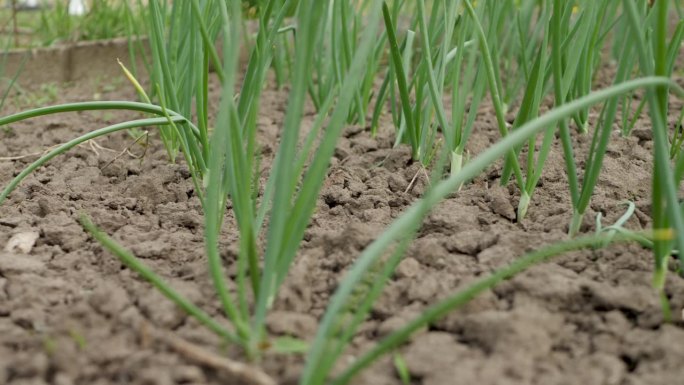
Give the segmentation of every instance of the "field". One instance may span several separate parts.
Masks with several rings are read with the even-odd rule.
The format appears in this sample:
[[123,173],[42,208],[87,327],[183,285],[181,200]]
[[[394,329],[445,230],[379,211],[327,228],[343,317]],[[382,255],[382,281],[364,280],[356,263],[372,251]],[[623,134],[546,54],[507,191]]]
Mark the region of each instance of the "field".
[[[30,72],[20,74],[5,100],[0,119],[0,187],[0,241],[0,384],[607,384],[674,384],[684,376],[684,289],[678,251],[684,243],[682,223],[682,78],[681,42],[684,32],[679,3],[670,1],[578,2],[545,1],[497,2],[367,1],[330,3],[269,1],[256,10],[217,0],[173,4],[151,0],[148,10],[150,46],[146,71],[122,71],[119,79],[33,84]],[[240,36],[242,19],[256,14],[259,34]],[[252,60],[240,60],[239,41]]]

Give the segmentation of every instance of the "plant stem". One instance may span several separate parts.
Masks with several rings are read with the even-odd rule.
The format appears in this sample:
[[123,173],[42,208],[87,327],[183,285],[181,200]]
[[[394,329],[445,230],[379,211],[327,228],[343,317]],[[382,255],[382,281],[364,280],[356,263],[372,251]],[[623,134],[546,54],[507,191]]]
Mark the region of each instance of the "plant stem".
[[527,212],[531,198],[529,194],[526,190],[521,190],[521,195],[517,211],[517,219],[519,223],[525,216]]
[[583,221],[584,213],[580,213],[578,210],[574,209],[572,218],[569,227],[568,236],[572,237],[576,236],[579,232],[581,225]]

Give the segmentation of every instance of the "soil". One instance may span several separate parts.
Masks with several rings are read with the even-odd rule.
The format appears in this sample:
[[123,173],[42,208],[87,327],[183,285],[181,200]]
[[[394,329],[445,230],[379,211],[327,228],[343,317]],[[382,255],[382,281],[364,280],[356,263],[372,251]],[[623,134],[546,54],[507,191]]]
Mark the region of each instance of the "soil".
[[[221,311],[209,280],[203,246],[201,209],[182,160],[172,165],[155,134],[142,161],[120,152],[131,144],[132,137],[121,133],[75,149],[29,176],[0,208],[0,362],[0,384],[213,384],[240,383],[219,362],[224,356],[241,361],[239,353],[222,345],[216,336],[182,312],[88,236],[77,222],[82,212],[88,214],[97,225],[128,248],[183,294],[219,319]],[[632,243],[567,254],[532,268],[479,297],[412,338],[400,351],[409,368],[413,384],[604,384],[625,385],[678,383],[684,376],[684,326],[680,314],[684,306],[684,281],[671,273],[666,288],[676,320],[664,323],[659,300],[651,285],[653,267],[652,252]],[[532,250],[566,238],[571,209],[561,149],[556,142],[525,220],[517,222],[515,212],[518,196],[515,186],[500,187],[501,162],[435,208],[426,218],[417,238],[343,360],[349,359],[420,313],[423,308]],[[421,166],[411,161],[407,147],[392,148],[394,130],[387,116],[375,139],[363,127],[348,126],[339,145],[305,240],[268,321],[269,333],[311,339],[332,293],[343,274],[365,246],[425,190],[427,180]],[[596,192],[581,231],[592,233],[596,214],[601,212],[609,225],[624,213],[623,201],[636,202],[636,213],[626,225],[634,230],[648,227],[652,138],[648,122],[644,119],[629,138],[614,133]],[[136,115],[110,112],[69,114],[32,119],[0,132],[0,155],[5,158],[37,153],[83,133]],[[259,123],[265,170],[269,169],[287,102],[287,91],[270,88],[264,92]],[[267,355],[260,366],[280,384],[295,384],[303,365],[302,356]],[[490,106],[481,109],[468,150],[474,156],[499,139]],[[401,384],[389,357],[359,375],[355,384]],[[82,84],[60,86],[57,102],[91,100],[94,90]],[[0,161],[0,185],[4,185],[36,156]],[[220,244],[226,261],[236,256],[236,233],[227,225]],[[123,88],[103,90],[102,99],[135,99],[133,90]],[[575,134],[577,152],[584,157],[592,138]],[[187,342],[206,350],[208,358],[186,347]],[[681,103],[673,100],[672,111],[680,111]],[[26,243],[14,245],[21,233]],[[310,107],[305,124],[314,118]]]

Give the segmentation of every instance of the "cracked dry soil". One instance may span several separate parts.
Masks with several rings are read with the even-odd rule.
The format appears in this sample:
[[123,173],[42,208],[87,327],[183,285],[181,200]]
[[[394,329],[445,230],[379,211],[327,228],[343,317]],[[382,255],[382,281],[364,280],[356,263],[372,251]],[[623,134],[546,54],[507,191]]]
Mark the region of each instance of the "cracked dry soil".
[[[234,383],[220,370],[175,349],[156,332],[168,332],[218,354],[241,360],[238,350],[222,345],[214,335],[184,314],[89,237],[76,221],[82,211],[185,295],[215,316],[222,313],[211,287],[204,257],[201,208],[182,160],[171,165],[155,134],[143,161],[116,154],[131,143],[131,137],[121,133],[78,148],[53,161],[25,180],[0,209],[0,248],[18,232],[38,235],[30,252],[0,250],[0,384],[141,384],[149,385]],[[401,350],[415,384],[604,384],[608,385],[673,384],[684,378],[684,324],[678,316],[684,305],[684,282],[671,273],[666,287],[676,318],[674,323],[664,323],[658,299],[651,286],[652,252],[632,243],[591,251],[573,252],[534,267],[488,292],[415,336]],[[433,209],[379,301],[349,348],[349,358],[419,314],[426,306],[532,250],[565,238],[571,211],[561,148],[555,143],[526,219],[519,224],[515,218],[516,188],[499,186],[500,162]],[[376,138],[359,127],[348,127],[341,139],[301,250],[268,320],[269,333],[311,339],[329,299],[347,267],[380,232],[425,190],[427,180],[405,146],[393,149],[393,128],[387,116]],[[636,229],[649,227],[649,197],[652,142],[647,118],[640,122],[631,138],[613,134],[600,180],[582,231],[592,232],[598,211],[609,224],[623,214],[625,200],[636,202],[637,210],[626,226]],[[0,132],[0,155],[8,157],[36,153],[83,133],[133,115],[119,112],[70,114],[37,118]],[[263,95],[259,125],[264,171],[269,169],[287,101],[287,91],[268,88]],[[303,365],[302,356],[267,355],[260,366],[280,384],[295,384]],[[492,112],[486,105],[480,112],[468,149],[474,156],[498,139]],[[388,357],[357,377],[355,384],[401,384]],[[220,245],[232,277],[237,237],[229,214]],[[74,84],[61,87],[58,102],[88,100],[93,92],[85,85]],[[35,157],[0,161],[0,182],[3,186]],[[103,99],[133,99],[134,93],[127,89],[104,92]],[[578,154],[585,156],[591,137],[574,135]],[[309,107],[304,126],[314,119]],[[682,104],[673,100],[674,111]]]

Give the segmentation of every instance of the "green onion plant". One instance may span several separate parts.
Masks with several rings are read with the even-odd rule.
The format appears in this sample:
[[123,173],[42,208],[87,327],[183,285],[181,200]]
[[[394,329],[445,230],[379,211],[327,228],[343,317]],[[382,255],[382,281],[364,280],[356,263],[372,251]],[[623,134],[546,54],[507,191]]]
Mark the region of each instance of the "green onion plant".
[[[479,69],[479,55],[475,48],[476,38],[472,30],[472,21],[464,15],[460,1],[433,3],[428,17],[426,4],[423,0],[415,2],[415,19],[411,20],[401,44],[398,37],[398,16],[405,3],[395,2],[392,9],[385,3],[383,7],[383,16],[390,46],[390,60],[391,64],[379,93],[374,117],[380,116],[378,112],[389,93],[395,124],[397,128],[397,143],[407,143],[411,146],[413,158],[427,165],[432,158],[437,132],[433,119],[443,134],[445,142],[450,151],[452,173],[457,173],[463,163],[466,143],[472,131],[478,108],[485,92],[485,76]],[[451,119],[449,119],[443,95],[447,89],[451,89]],[[419,50],[421,58],[414,64],[414,52]],[[394,97],[398,92],[401,114]],[[374,119],[373,128],[378,120]]]
[[[314,43],[316,48],[313,58],[314,63],[313,70],[314,75],[310,81],[308,94],[316,109],[320,112],[328,97],[338,89],[346,79],[354,57],[360,47],[361,38],[369,22],[369,16],[374,0],[361,0],[353,2],[328,1],[323,29]],[[347,121],[365,127],[367,123],[368,113],[373,95],[376,76],[382,60],[386,43],[386,36],[384,32],[380,32],[376,37],[372,48],[366,59],[366,64],[362,72],[362,77],[358,82],[354,97],[353,104],[348,114]]]
[[[673,232],[673,236],[667,237],[660,236],[653,244],[655,263],[654,285],[661,295],[662,303],[667,312],[667,298],[664,290],[669,256],[676,244],[678,250],[684,250],[684,217],[678,195],[682,174],[682,164],[684,160],[681,155],[675,160],[674,171],[669,159],[668,142],[668,87],[663,86],[646,90],[646,98],[648,102],[654,140],[653,153],[654,162],[652,176],[652,207],[653,229],[656,234]],[[623,4],[630,22],[630,35],[635,42],[641,74],[667,76],[670,72],[668,60],[667,30],[669,1],[656,1],[652,7],[638,7],[635,3],[625,0]],[[641,21],[650,18],[653,33],[649,33],[645,30]],[[684,257],[679,253],[680,273],[684,272]],[[649,13],[649,18],[644,14]]]

